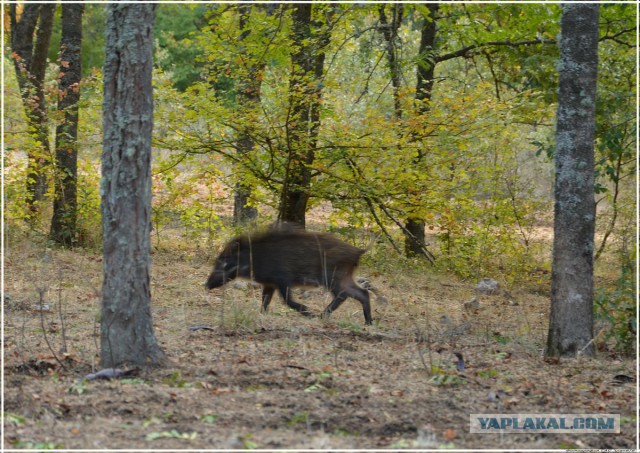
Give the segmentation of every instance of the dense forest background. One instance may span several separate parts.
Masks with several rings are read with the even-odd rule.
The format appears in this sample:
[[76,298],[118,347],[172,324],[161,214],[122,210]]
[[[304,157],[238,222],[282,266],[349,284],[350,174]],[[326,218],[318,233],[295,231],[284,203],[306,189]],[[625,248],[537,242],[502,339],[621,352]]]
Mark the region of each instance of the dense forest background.
[[[285,5],[159,4],[155,29],[153,200],[153,245],[157,248],[174,246],[176,230],[184,242],[212,250],[235,229],[251,223],[267,224],[279,218],[303,223],[312,212],[321,223],[316,228],[336,232],[365,247],[376,234],[387,245],[371,252],[374,260],[392,252],[474,281],[488,275],[512,285],[547,285],[549,277],[549,227],[552,215],[554,135],[560,7],[552,4],[451,4],[432,5],[315,4],[294,21]],[[596,301],[600,313],[625,313],[611,325],[623,325],[632,305],[635,246],[635,173],[636,125],[635,10],[632,4],[606,4],[601,7],[596,156],[597,235],[596,254],[600,279]],[[55,12],[44,87],[47,129],[52,137],[46,147],[28,127],[10,54],[5,54],[5,215],[9,242],[24,235],[47,241],[54,184],[35,210],[28,207],[28,158],[38,158],[39,172],[51,181],[55,167],[54,133],[62,118],[56,107],[59,89],[61,19]],[[84,10],[79,115],[78,229],[75,246],[98,249],[101,243],[99,182],[105,6],[89,4]]]

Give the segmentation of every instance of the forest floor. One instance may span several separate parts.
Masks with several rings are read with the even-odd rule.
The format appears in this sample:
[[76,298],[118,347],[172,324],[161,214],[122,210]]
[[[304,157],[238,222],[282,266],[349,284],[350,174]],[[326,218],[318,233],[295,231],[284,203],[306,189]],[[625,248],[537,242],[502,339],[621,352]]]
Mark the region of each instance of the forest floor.
[[[604,351],[595,359],[545,360],[542,355],[548,322],[549,298],[545,292],[514,288],[500,294],[476,297],[479,304],[463,304],[474,298],[475,283],[419,270],[408,263],[375,267],[366,264],[357,270],[387,298],[386,305],[372,296],[374,326],[364,327],[360,305],[350,299],[328,319],[304,318],[274,298],[269,314],[260,314],[260,290],[247,283],[233,283],[208,293],[201,287],[211,269],[212,256],[201,250],[162,249],[153,252],[152,309],[156,335],[168,357],[168,365],[119,380],[83,380],[83,376],[97,371],[99,334],[99,295],[103,261],[99,252],[50,250],[24,239],[10,243],[5,255],[4,380],[4,448],[127,449],[427,449],[438,448],[495,449],[634,448],[636,443],[636,383],[615,384],[614,375],[635,377],[636,362]],[[469,415],[484,414],[604,413],[621,415],[621,434],[470,434]],[[319,314],[330,300],[325,290],[297,290],[295,296]],[[456,370],[456,353],[463,355],[464,370]],[[192,330],[196,325],[212,328]]]

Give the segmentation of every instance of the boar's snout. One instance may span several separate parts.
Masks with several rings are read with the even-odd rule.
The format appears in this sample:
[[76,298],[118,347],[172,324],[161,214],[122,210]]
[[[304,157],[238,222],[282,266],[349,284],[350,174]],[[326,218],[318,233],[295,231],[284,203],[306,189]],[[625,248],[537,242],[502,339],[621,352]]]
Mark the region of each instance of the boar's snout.
[[237,265],[229,264],[218,262],[204,285],[206,289],[213,289],[222,286],[229,281],[234,279],[236,277]]
[[218,275],[214,272],[209,277],[206,282],[205,281],[204,287],[209,290],[222,286],[224,283],[222,276]]

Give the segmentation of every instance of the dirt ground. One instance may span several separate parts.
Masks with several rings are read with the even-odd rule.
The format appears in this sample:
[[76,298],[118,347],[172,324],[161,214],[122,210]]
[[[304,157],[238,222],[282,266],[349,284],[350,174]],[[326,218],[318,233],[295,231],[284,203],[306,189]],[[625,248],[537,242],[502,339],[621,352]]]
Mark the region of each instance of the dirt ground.
[[[508,293],[478,297],[479,306],[463,305],[474,297],[474,283],[415,269],[408,262],[395,272],[366,265],[357,270],[388,298],[386,305],[372,296],[375,326],[365,327],[359,303],[350,299],[327,320],[302,318],[275,298],[267,315],[259,312],[260,290],[246,283],[234,283],[208,293],[201,286],[211,269],[211,258],[201,251],[154,251],[152,291],[155,332],[169,360],[166,367],[142,371],[121,380],[83,380],[84,375],[97,371],[99,295],[102,265],[99,252],[49,250],[24,240],[10,244],[5,258],[4,379],[4,448],[125,449],[371,449],[497,448],[501,449],[636,448],[636,383],[615,384],[616,374],[635,378],[636,362],[603,352],[595,359],[544,361],[542,354],[547,325],[548,295],[510,288]],[[621,414],[621,434],[469,434],[469,413],[608,413]],[[328,293],[315,289],[297,291],[295,296],[319,314],[329,301]],[[456,352],[464,357],[464,370],[456,370]],[[191,330],[198,325],[212,329]]]

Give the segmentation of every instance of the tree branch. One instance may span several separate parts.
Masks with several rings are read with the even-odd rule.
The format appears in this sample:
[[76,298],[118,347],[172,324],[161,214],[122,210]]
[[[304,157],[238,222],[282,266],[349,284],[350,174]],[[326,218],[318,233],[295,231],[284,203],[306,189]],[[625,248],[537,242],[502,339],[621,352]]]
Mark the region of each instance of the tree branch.
[[437,63],[460,57],[468,58],[475,55],[480,50],[489,47],[517,47],[535,45],[542,45],[557,44],[556,40],[550,39],[535,39],[533,40],[519,41],[515,42],[507,41],[494,41],[466,46],[456,51],[434,57],[434,62]]

